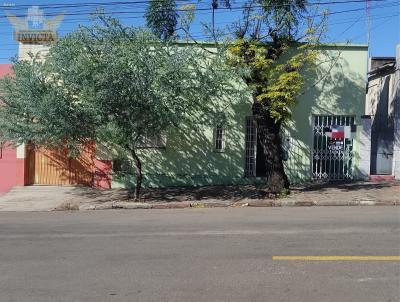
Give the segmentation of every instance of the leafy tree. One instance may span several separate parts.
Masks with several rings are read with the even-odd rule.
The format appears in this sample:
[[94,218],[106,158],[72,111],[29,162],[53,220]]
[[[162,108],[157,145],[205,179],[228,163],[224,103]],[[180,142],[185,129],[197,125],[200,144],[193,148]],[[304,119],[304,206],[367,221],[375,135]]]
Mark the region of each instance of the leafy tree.
[[124,27],[116,20],[100,16],[99,21],[92,26],[83,28],[69,34],[54,44],[44,62],[35,59],[31,62],[15,62],[14,68],[15,76],[6,78],[0,81],[0,87],[3,91],[0,98],[4,105],[0,107],[0,136],[17,144],[29,141],[44,146],[66,145],[76,151],[89,141],[94,141],[119,149],[134,160],[136,171],[135,199],[139,199],[142,180],[142,164],[138,150],[145,137],[154,136],[166,129],[186,125],[198,126],[206,124],[220,113],[215,101],[224,98],[231,102],[238,94],[234,84],[238,81],[236,71],[225,64],[225,51],[217,49],[213,55],[198,47],[188,47],[168,42],[162,42],[146,31],[130,27]]
[[37,58],[33,58],[32,62],[26,61],[13,61],[13,76],[6,76],[0,80],[0,140],[8,141],[17,145],[29,142],[34,142],[39,145],[54,147],[70,143],[71,151],[76,151],[75,146],[87,144],[88,138],[93,137],[97,127],[102,125],[101,118],[89,102],[78,102],[59,89],[58,84],[48,74],[48,66]]
[[178,22],[178,15],[176,9],[176,4],[175,0],[151,0],[145,14],[147,25],[157,37],[164,40],[168,40],[174,36]]
[[318,54],[318,45],[325,28],[325,14],[317,21],[314,12],[307,11],[307,0],[249,0],[243,10],[243,18],[232,27],[236,40],[230,46],[231,65],[248,67],[249,72],[244,78],[252,92],[254,102],[253,110],[258,136],[259,150],[265,164],[265,174],[268,178],[267,186],[271,191],[279,192],[289,187],[289,182],[284,170],[282,140],[281,136],[283,128],[291,116],[291,109],[296,103],[304,83],[304,71],[314,65]]

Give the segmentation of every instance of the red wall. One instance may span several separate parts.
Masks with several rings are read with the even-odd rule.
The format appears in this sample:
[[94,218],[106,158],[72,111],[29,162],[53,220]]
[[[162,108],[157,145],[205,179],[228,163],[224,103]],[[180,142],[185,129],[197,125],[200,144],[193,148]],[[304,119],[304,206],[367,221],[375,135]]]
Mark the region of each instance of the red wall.
[[24,186],[24,159],[17,159],[16,154],[16,149],[10,147],[5,144],[0,152],[0,192],[6,192],[10,190],[13,186],[18,185]]
[[[0,193],[9,191],[14,186],[23,186],[28,183],[27,174],[25,170],[25,159],[17,159],[17,154],[16,149],[4,144],[0,154]],[[95,159],[94,164],[93,187],[100,188],[111,188],[112,174],[112,161],[108,160],[99,160]],[[12,64],[0,64],[0,78],[12,74]]]
[[101,160],[95,159],[94,162],[94,181],[93,186],[96,188],[110,189],[112,186],[112,161],[110,160]]
[[12,65],[10,64],[0,64],[0,78],[6,76],[4,75],[8,75],[12,74]]
[[[8,145],[3,145],[0,155],[0,193],[8,192],[13,186],[23,186],[28,183],[26,178],[27,174],[25,170],[26,164],[25,159],[17,159],[17,153],[15,149]],[[105,189],[110,189],[112,180],[112,160],[99,160],[95,159],[94,164],[93,187]]]
[[[22,163],[22,173],[24,166],[24,160],[17,160],[16,155],[16,150],[10,147],[3,143],[2,149],[0,152],[0,192],[7,192],[12,187],[18,183],[17,178],[18,171],[21,167],[21,161]],[[12,64],[0,64],[0,78],[12,73]],[[23,186],[23,179],[22,184]]]

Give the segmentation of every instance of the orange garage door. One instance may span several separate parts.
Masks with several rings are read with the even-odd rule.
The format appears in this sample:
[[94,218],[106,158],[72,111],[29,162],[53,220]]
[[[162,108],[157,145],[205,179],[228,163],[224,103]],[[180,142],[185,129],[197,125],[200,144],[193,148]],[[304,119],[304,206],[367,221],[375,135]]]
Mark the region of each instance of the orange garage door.
[[81,184],[89,186],[93,185],[94,153],[94,148],[89,147],[82,151],[78,158],[72,158],[68,156],[68,151],[66,148],[54,150],[50,150],[41,148],[35,148],[32,147],[28,147],[28,184],[47,185],[74,185]]

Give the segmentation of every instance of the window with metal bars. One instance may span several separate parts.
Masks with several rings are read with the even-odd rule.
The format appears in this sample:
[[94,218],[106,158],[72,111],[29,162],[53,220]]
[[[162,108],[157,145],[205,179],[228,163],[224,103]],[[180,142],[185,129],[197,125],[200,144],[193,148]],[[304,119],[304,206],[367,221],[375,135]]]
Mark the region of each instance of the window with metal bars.
[[217,152],[224,152],[225,148],[225,130],[223,126],[222,125],[218,125],[214,130],[214,151]]
[[244,173],[246,177],[252,177],[256,176],[256,165],[257,143],[257,133],[253,117],[247,117],[246,120],[245,146],[245,166]]

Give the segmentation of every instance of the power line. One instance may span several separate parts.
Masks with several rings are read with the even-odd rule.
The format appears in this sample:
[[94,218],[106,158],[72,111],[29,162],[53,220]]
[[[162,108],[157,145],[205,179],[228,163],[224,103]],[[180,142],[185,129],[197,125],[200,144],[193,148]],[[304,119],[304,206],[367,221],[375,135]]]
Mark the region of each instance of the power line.
[[[359,9],[346,10],[340,11],[328,12],[328,14],[333,15],[350,12],[352,12],[356,10],[363,10],[363,8],[359,8]],[[397,4],[397,2],[392,2],[382,5],[377,5],[373,7],[370,8],[375,9],[377,9],[385,7],[393,6],[393,4]],[[345,22],[339,22],[331,24],[332,25],[340,24],[345,23],[349,23],[353,21],[347,21]],[[14,43],[12,44],[3,44],[3,46],[10,46],[10,45],[14,46],[16,44]],[[123,19],[132,18],[139,18],[135,16],[131,16],[133,17],[126,17]],[[381,16],[384,17],[393,17],[398,15],[391,15],[389,16]],[[219,13],[223,13],[228,11],[223,11]],[[85,19],[81,21],[89,21]],[[133,13],[139,13],[137,12],[130,12]],[[241,10],[243,8],[237,8]],[[113,14],[117,12],[114,12],[110,14]],[[225,22],[228,23],[233,23],[231,22]]]
[[[385,20],[379,24],[371,28],[371,32],[375,30],[384,24],[390,21],[392,19],[388,18],[389,19]],[[346,44],[349,44],[351,40],[352,41],[354,42],[356,40],[360,37],[364,35],[364,33],[363,33],[361,34],[360,34],[351,38]],[[10,61],[11,57],[7,58],[0,58],[0,60],[5,60]],[[355,22],[355,23],[343,32],[341,33],[343,33],[347,31],[358,22]],[[200,36],[192,36],[195,38],[203,38]],[[327,43],[331,43],[329,42],[324,42]]]
[[[0,8],[12,10],[17,9],[25,9],[34,6],[39,6],[43,8],[71,8],[90,6],[111,6],[120,5],[143,4],[148,4],[151,2],[161,2],[164,0],[139,0],[137,1],[122,1],[100,2],[89,2],[81,3],[77,2],[73,3],[62,3],[42,4],[16,5],[10,6],[4,5],[0,5]],[[331,5],[341,4],[358,3],[363,3],[367,0],[351,0],[345,1],[337,1],[315,2],[309,2],[304,5],[308,6]],[[264,6],[262,6],[266,8],[283,7],[293,5],[291,4],[273,4]],[[384,2],[388,0],[368,0],[371,2]],[[186,2],[191,0],[178,0],[178,2]]]
[[[104,12],[105,15],[116,15],[137,14],[141,15],[145,13],[145,10],[141,11],[130,11],[126,10],[124,11],[118,11]],[[240,11],[244,9],[249,8],[250,6],[242,6],[227,8],[223,7],[218,9],[218,13],[228,13],[234,11]],[[352,9],[339,11],[328,12],[327,15],[332,15],[344,13],[353,12],[364,10],[364,8],[356,8]],[[398,5],[399,1],[389,2],[385,4],[372,6],[370,9],[374,9],[388,7]],[[72,16],[93,15],[93,12],[83,12],[82,11],[78,12],[64,13],[64,15],[68,16]],[[209,12],[213,10],[212,8],[208,7],[197,7],[192,10],[203,12]],[[55,16],[60,14],[58,13],[47,13],[42,16]],[[143,16],[131,16],[130,19],[138,19],[143,18]],[[266,7],[261,5],[251,6],[253,8],[264,8]],[[180,12],[186,12],[187,10],[178,8],[177,11]],[[19,14],[21,15],[16,15],[16,17],[26,17],[26,14]],[[385,2],[388,0],[371,0],[374,1],[381,2]],[[336,1],[337,2],[323,2],[327,4],[330,3],[345,3]],[[317,14],[312,17],[322,16],[325,14]],[[352,0],[358,2],[365,2],[365,0]],[[5,19],[7,16],[0,16],[0,19]],[[74,20],[81,20],[80,18]],[[83,22],[85,20],[87,19],[82,19]],[[347,3],[351,1],[347,1]],[[153,1],[159,1],[155,0]]]
[[[141,14],[145,12],[143,11],[119,11],[115,12],[108,12],[104,13],[108,15],[127,14]],[[359,8],[355,9],[347,10],[329,12],[326,14],[330,15],[333,15],[351,12],[360,11],[365,9],[363,8]],[[379,5],[371,7],[371,9],[375,9],[384,8],[396,5],[399,3],[397,2],[390,2],[392,3],[388,3],[385,5]],[[70,23],[78,21],[88,21],[90,20],[81,18],[71,19],[71,18],[63,22],[66,23]],[[221,11],[217,12],[220,14],[225,13],[229,13],[233,10],[236,11],[240,11],[244,8],[242,7],[238,7],[236,8],[232,8],[231,11]],[[128,19],[143,18],[142,16],[127,16],[122,19]],[[207,8],[200,8],[197,10],[204,10],[208,11],[213,9]],[[317,14],[313,16],[315,17],[324,15],[322,14]],[[82,13],[75,13],[72,15],[82,15]],[[90,13],[84,13],[84,15],[88,14]],[[1,16],[0,16],[0,18],[5,18]],[[2,22],[6,22],[8,21],[4,21]]]
[[[226,8],[228,7],[222,7],[217,10],[231,10],[240,9],[263,8],[268,8],[285,7],[291,4],[281,4],[279,5],[246,5],[234,7]],[[356,3],[365,2],[365,0],[352,0],[344,2],[343,1],[329,2],[321,2],[317,4],[319,5],[324,5],[349,3],[352,2]],[[120,14],[139,13],[143,13],[146,11],[118,11],[116,12],[104,12],[104,14]],[[69,13],[64,13],[64,15],[68,16],[85,15],[88,13],[84,12],[71,12]],[[192,10],[199,11],[211,11],[214,9],[210,7],[197,7]],[[43,16],[55,16],[60,14],[58,13],[53,13],[44,13]],[[186,12],[186,9],[177,8],[176,11],[179,12]],[[347,12],[363,10],[364,9],[356,8],[358,9],[346,10]],[[26,17],[28,14],[20,14],[15,17]],[[137,1],[133,3],[150,3],[147,1]],[[377,2],[385,2],[388,0],[370,0]],[[0,16],[0,18],[6,18],[6,16]],[[163,1],[161,0],[152,0],[155,1]],[[194,2],[189,4],[195,4]],[[378,5],[374,7],[379,7]],[[339,11],[335,13],[340,13]],[[335,14],[334,12],[330,14]],[[313,5],[316,5],[314,2]],[[83,5],[85,4],[80,4]]]

